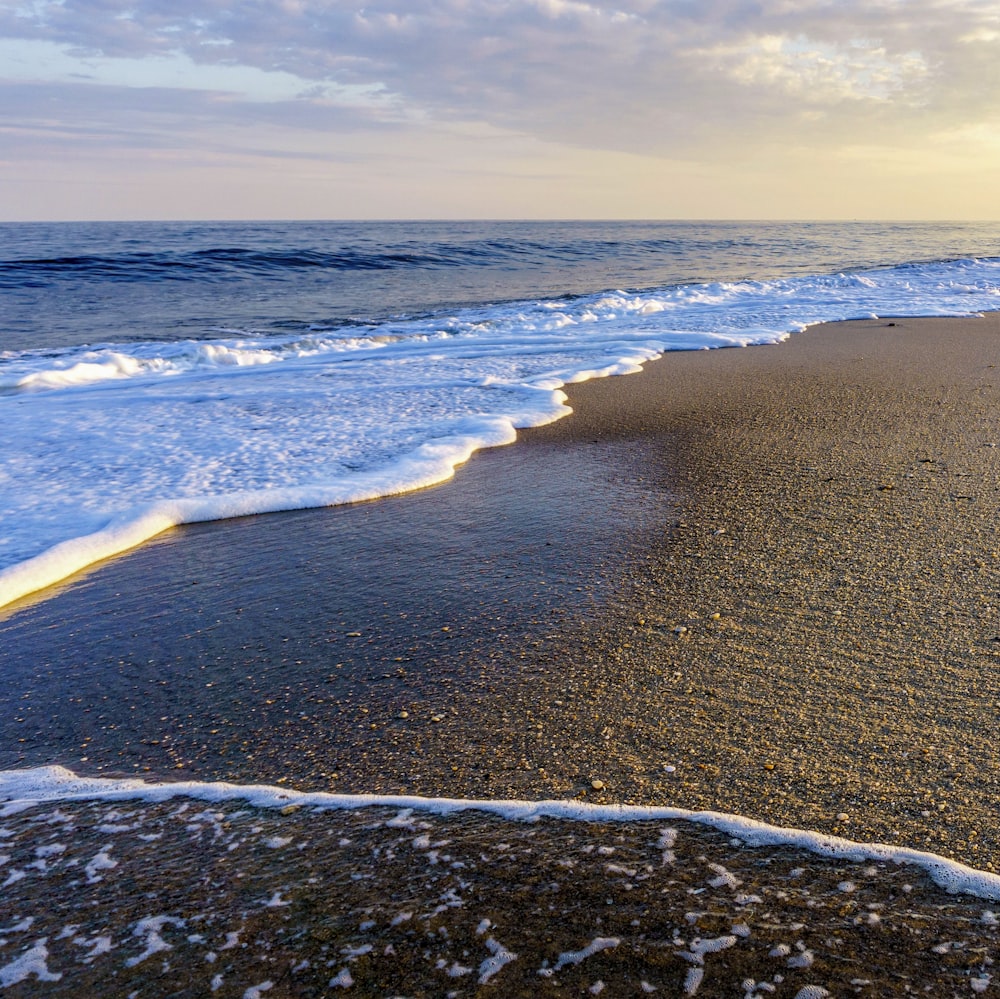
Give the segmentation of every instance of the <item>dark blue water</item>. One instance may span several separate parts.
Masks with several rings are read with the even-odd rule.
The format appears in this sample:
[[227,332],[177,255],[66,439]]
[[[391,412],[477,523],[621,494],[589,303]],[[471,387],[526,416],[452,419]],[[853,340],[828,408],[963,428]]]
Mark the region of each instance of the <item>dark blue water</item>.
[[29,350],[95,343],[217,338],[221,331],[281,333],[423,315],[465,306],[723,280],[780,278],[967,257],[1000,255],[1000,223],[509,222],[336,222],[168,223],[0,224],[0,351]]

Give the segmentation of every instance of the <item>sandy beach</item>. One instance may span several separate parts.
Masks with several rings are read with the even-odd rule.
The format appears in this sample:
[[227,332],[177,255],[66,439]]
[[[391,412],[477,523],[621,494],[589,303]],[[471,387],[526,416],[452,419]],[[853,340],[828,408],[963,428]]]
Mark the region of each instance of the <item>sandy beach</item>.
[[[302,789],[485,798],[563,798],[709,809],[845,837],[927,850],[991,872],[1000,864],[995,706],[1000,697],[999,384],[1000,315],[979,319],[871,320],[818,327],[777,346],[667,354],[637,375],[570,386],[574,416],[529,432],[513,446],[479,455],[444,487],[373,504],[186,528],[73,581],[52,597],[11,609],[0,622],[5,674],[0,727],[0,769],[60,763],[82,774],[282,783]],[[901,929],[874,949],[896,953],[898,967],[875,974],[823,965],[823,984],[865,979],[870,995],[907,966],[928,941],[904,947]],[[975,959],[928,994],[968,994]],[[970,903],[962,919],[979,928],[983,904]],[[698,995],[733,994],[707,977]]]
[[[684,498],[658,549],[636,616],[642,651],[621,649],[619,657],[641,672],[640,691],[655,691],[657,703],[633,737],[641,753],[658,743],[688,761],[686,793],[698,804],[743,811],[752,797],[759,816],[819,829],[847,812],[839,831],[866,838],[904,838],[989,867],[995,859],[991,829],[996,783],[993,674],[1000,654],[997,606],[999,561],[995,529],[998,473],[996,399],[997,316],[969,322],[879,321],[820,328],[772,349],[670,357],[631,384],[621,382],[630,404],[608,423],[625,439],[657,421],[671,426],[664,473]],[[579,394],[582,423],[620,386],[593,382]],[[666,408],[653,388],[657,377],[671,385]]]

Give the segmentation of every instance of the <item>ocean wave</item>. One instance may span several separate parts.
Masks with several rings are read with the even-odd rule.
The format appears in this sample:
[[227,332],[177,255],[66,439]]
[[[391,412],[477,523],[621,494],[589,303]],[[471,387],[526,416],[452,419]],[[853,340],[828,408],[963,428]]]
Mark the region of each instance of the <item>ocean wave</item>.
[[[93,278],[115,282],[169,281],[247,276],[254,277],[275,276],[306,269],[345,271],[381,270],[411,267],[446,266],[460,251],[443,248],[438,252],[393,252],[349,251],[331,253],[308,249],[264,251],[229,246],[185,252],[142,252],[107,255],[80,255],[61,257],[0,261],[0,288],[38,287],[68,278]],[[476,262],[477,253],[463,253],[462,263]],[[484,263],[493,262],[487,254]]]
[[0,773],[5,897],[12,917],[4,928],[0,985],[68,996],[96,993],[111,979],[125,992],[261,995],[272,991],[455,994],[488,986],[505,994],[532,994],[555,987],[574,994],[783,995],[814,999],[846,991],[895,996],[902,984],[935,996],[981,993],[992,987],[998,877],[929,853],[767,825],[741,816],[664,807],[599,806],[572,801],[486,801],[394,796],[311,794],[278,787],[88,779],[58,767]]
[[[663,350],[761,342],[798,331],[816,322],[881,315],[961,315],[993,307],[1000,298],[1000,258],[976,258],[768,281],[713,282],[515,302],[446,314],[330,328],[319,326],[312,333],[285,335],[244,333],[238,330],[219,330],[223,338],[72,348],[56,351],[0,354],[0,394],[77,387],[103,381],[160,375],[173,376],[190,371],[255,366],[331,353],[344,354],[390,345],[405,353],[422,343],[433,349],[466,350],[471,342],[485,353],[534,341],[536,348],[561,345],[560,332],[578,339],[588,349],[586,324],[615,327],[623,339],[647,336],[663,341]],[[463,338],[463,346],[436,343],[447,338]]]
[[53,583],[94,562],[118,553],[175,524],[376,498],[443,481],[477,449],[513,440],[518,430],[567,415],[560,387],[589,378],[627,373],[666,351],[772,344],[819,322],[880,316],[970,315],[1000,307],[1000,257],[980,258],[767,280],[715,281],[481,305],[446,313],[295,332],[8,352],[0,360],[0,454],[0,522],[0,605]]
[[542,241],[489,239],[458,243],[438,242],[383,247],[344,247],[334,252],[309,247],[264,249],[227,246],[155,252],[143,251],[0,260],[0,288],[41,287],[67,279],[94,279],[115,282],[179,281],[243,277],[281,278],[306,270],[337,272],[503,266],[507,262],[526,264],[576,259],[592,261],[609,256],[632,258],[679,249],[680,241],[660,239],[627,241],[593,240],[566,241],[554,246]]
[[[693,274],[690,266],[703,262],[710,271],[713,259],[724,256],[733,268],[745,253],[747,274],[767,268],[769,255],[775,257],[772,266],[788,269],[788,262],[779,264],[779,256],[788,255],[787,247],[769,254],[759,232],[744,232],[722,237],[713,228],[699,236],[697,230],[673,235],[657,233],[615,239],[566,231],[546,239],[465,234],[462,239],[399,239],[380,242],[365,239],[337,241],[328,247],[305,241],[295,244],[178,246],[155,250],[121,248],[116,252],[85,252],[45,255],[23,255],[0,260],[0,289],[42,288],[71,281],[105,281],[115,283],[206,281],[240,278],[290,279],[303,272],[351,273],[372,271],[473,269],[565,265],[576,263],[616,262],[641,271],[674,260]],[[961,264],[962,257],[930,253],[914,263],[858,260],[857,270],[874,265],[910,267]],[[802,231],[798,236],[804,253],[817,251]]]

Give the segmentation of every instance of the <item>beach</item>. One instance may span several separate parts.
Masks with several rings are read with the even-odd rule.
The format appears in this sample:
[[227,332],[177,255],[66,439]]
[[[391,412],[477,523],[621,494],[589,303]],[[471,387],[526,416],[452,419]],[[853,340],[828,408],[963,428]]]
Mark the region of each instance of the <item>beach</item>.
[[[81,774],[270,783],[304,790],[490,799],[561,799],[710,810],[851,839],[929,851],[990,872],[999,864],[995,707],[1000,691],[1000,544],[996,536],[1000,432],[997,420],[1000,314],[973,319],[878,319],[819,326],[773,346],[669,353],[636,374],[568,386],[572,416],[523,433],[515,445],[478,454],[446,485],[376,503],[183,528],[70,582],[55,595],[9,609],[0,623],[9,680],[1,696],[0,768],[61,764]],[[895,947],[898,974],[912,967],[912,937],[854,921],[863,910],[847,907],[838,919],[879,936],[877,974],[817,960],[797,985],[881,995]],[[979,991],[994,933],[981,900],[959,901],[927,886],[931,905],[959,904],[978,941],[929,994]],[[683,925],[686,887],[659,917]],[[873,874],[877,906],[903,891]],[[744,893],[774,872],[765,865],[757,875],[741,872]],[[698,995],[728,993],[706,972]],[[105,839],[82,819],[74,835]],[[732,936],[731,927],[705,923],[705,934]],[[725,840],[699,846],[710,862]],[[427,981],[411,994],[444,994]],[[511,926],[521,902],[501,911]]]
[[[656,690],[658,705],[631,734],[639,757],[658,743],[686,762],[685,791],[696,805],[745,812],[748,790],[760,818],[887,841],[900,837],[989,867],[994,862],[990,816],[996,793],[991,675],[998,661],[996,505],[998,473],[995,374],[997,318],[964,322],[885,320],[821,328],[769,349],[667,357],[660,368],[671,385],[669,476],[689,497],[665,532],[656,565],[636,605],[636,640],[617,654],[641,673],[638,691]],[[625,440],[663,415],[650,377],[586,385],[580,421],[601,410],[594,397],[622,388],[630,403],[607,423]],[[697,382],[710,369],[710,384]]]

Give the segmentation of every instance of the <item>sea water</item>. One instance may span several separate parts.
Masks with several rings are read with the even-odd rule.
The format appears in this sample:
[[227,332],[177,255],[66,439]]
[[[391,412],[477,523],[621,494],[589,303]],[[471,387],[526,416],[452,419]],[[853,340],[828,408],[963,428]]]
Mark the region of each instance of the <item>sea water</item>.
[[[971,315],[1000,306],[1000,225],[785,223],[394,223],[0,225],[0,605],[179,522],[338,503],[411,489],[446,477],[477,448],[511,441],[517,430],[567,413],[561,386],[590,377],[628,373],[664,351],[770,344],[825,320],[880,316]],[[338,809],[380,804],[444,814],[471,807],[494,814],[499,822],[554,816],[591,822],[684,818],[714,827],[749,845],[784,844],[824,855],[915,863],[942,886],[991,901],[1000,898],[997,876],[903,847],[861,845],[803,830],[776,829],[736,816],[562,802],[481,802],[299,793],[285,788],[183,782],[162,784],[80,777],[57,766],[0,772],[0,817],[10,821],[33,804],[86,800],[157,802],[177,795],[212,802],[240,800],[260,807]],[[34,914],[19,912],[0,972],[5,984],[63,974],[47,966],[45,941],[24,937]],[[92,859],[113,870],[109,847]],[[44,874],[47,853],[34,864]]]
[[440,482],[477,449],[512,442],[518,429],[542,424],[569,413],[561,386],[593,377],[629,373],[665,351],[771,344],[821,321],[875,316],[968,315],[1000,306],[1000,225],[837,223],[142,223],[8,224],[0,232],[0,606],[136,544],[175,524],[372,499]]

